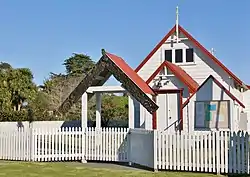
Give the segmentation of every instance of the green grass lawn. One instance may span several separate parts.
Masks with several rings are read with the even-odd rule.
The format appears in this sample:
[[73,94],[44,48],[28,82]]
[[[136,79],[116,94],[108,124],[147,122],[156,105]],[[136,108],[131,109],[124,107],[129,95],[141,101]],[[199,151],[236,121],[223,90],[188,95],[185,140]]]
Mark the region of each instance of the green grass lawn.
[[189,173],[167,172],[154,172],[156,173],[140,170],[133,170],[122,169],[102,168],[92,167],[78,163],[35,163],[13,162],[0,162],[0,176],[17,177],[67,177],[71,176],[80,177],[121,177],[125,176],[134,177],[132,176],[141,177],[212,177],[217,175],[209,174]]

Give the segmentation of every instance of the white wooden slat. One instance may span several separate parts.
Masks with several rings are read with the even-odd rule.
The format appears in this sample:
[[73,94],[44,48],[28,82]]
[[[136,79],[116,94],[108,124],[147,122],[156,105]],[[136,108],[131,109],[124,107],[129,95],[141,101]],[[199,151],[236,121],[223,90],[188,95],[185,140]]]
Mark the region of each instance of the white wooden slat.
[[[165,134],[160,134],[162,140],[161,143],[163,148],[161,149],[163,149],[162,151],[162,155],[163,165],[162,163],[163,168],[161,169],[168,169],[168,165],[167,154],[168,150],[166,136]],[[159,134],[158,132],[157,134]],[[159,148],[159,145],[158,146]]]
[[117,140],[118,136],[117,137],[118,131],[118,130],[115,126],[114,131],[114,149],[115,147],[114,153],[114,157],[115,155],[114,161],[118,161],[119,160],[118,157],[118,148],[119,148]]
[[42,142],[41,138],[42,140],[40,129],[37,129],[38,145],[37,143],[38,148],[37,151],[37,155],[38,161],[41,161],[41,140]]
[[121,140],[121,129],[119,126],[117,135],[118,141],[118,145],[119,149],[118,156],[119,161],[123,160],[122,159],[122,153]]
[[157,151],[158,157],[158,165],[159,169],[164,169],[162,165],[163,159],[162,160],[163,156],[163,153],[162,152],[164,147],[162,141],[162,135],[161,133],[158,137],[158,142],[157,140],[158,143],[158,147],[160,148],[157,149],[158,153]]
[[192,167],[192,171],[195,171],[196,165],[196,147],[195,136],[196,134],[195,133],[191,135],[192,149],[192,155],[193,159],[192,157],[193,162]]
[[176,139],[176,137],[177,139],[176,134],[171,135],[173,136],[173,170],[176,170],[176,165],[177,167],[176,162],[177,162],[176,155],[177,152],[176,151],[177,146]]
[[95,147],[95,141],[94,136],[95,128],[92,128],[91,133],[91,160],[94,160],[94,155],[95,151],[94,153]]
[[43,158],[45,162],[46,161],[49,159],[47,159],[48,155],[48,129],[44,129],[44,133],[43,131],[44,135],[44,155],[43,153],[44,156]]
[[237,149],[236,152],[237,159],[236,164],[237,164],[236,167],[236,172],[239,173],[241,172],[241,165],[240,167],[241,159],[240,149],[241,147],[241,143],[240,139],[242,139],[240,137],[241,135],[239,131],[236,136],[237,145],[236,148]]
[[66,153],[65,158],[66,161],[69,160],[69,135],[70,135],[69,131],[69,127],[66,127],[65,143],[65,155]]
[[105,139],[104,144],[104,156],[105,156],[104,160],[107,161],[108,161],[108,152],[107,154],[108,148],[108,134],[107,130],[109,129],[105,128],[104,130],[105,134],[104,132]]
[[240,154],[241,158],[240,156],[241,159],[239,165],[240,163],[240,171],[241,175],[243,173],[245,173],[245,157],[244,159],[245,151],[245,141],[244,132],[241,132],[240,141],[241,146],[240,149]]
[[220,151],[218,153],[220,160],[220,173],[224,173],[225,169],[224,168],[224,156],[223,156],[225,149],[224,142],[224,137],[225,139],[224,135],[224,132],[219,132],[220,141],[219,145],[220,147]]
[[215,157],[216,163],[216,173],[219,174],[220,174],[220,167],[221,169],[220,164],[220,141],[221,141],[220,137],[220,133],[221,132],[217,131],[215,133],[215,153],[216,151],[215,155],[216,153],[216,159]]
[[229,143],[229,156],[228,154],[229,160],[228,158],[229,162],[229,173],[232,173],[233,171],[233,145],[234,147],[233,138],[233,133],[231,132],[229,132],[229,139],[228,137]]
[[69,139],[68,143],[69,147],[68,158],[68,160],[72,161],[70,160],[74,159],[71,157],[73,156],[72,149],[72,142],[73,136],[72,138],[73,132],[73,130],[71,126],[69,129]]
[[229,132],[226,132],[224,133],[225,137],[224,141],[225,147],[224,153],[225,161],[225,173],[228,173],[229,164],[228,166],[229,162],[228,161],[229,151],[228,147],[230,142],[229,143],[230,139],[230,137],[228,140]]
[[111,161],[115,161],[115,153],[114,155],[115,148],[114,139],[115,131],[113,127],[111,129],[112,134],[111,132],[111,143],[110,141],[111,145]]
[[169,155],[168,153],[169,157],[169,169],[172,170],[173,170],[173,161],[172,156],[173,152],[172,148],[173,148],[172,140],[172,136],[174,135],[170,134],[169,139]]
[[201,142],[200,138],[200,134],[197,134],[195,139],[196,143],[196,171],[200,171],[200,150],[201,152],[200,145],[200,140]]
[[216,143],[215,139],[216,141],[215,137],[215,133],[213,130],[212,135],[212,172],[215,173],[216,171],[216,150],[215,145]]
[[97,130],[97,127],[93,133],[94,135],[93,134],[94,146],[93,148],[94,152],[94,160],[97,160],[97,147],[98,145],[97,140],[98,136],[97,138],[97,132],[99,128]]
[[249,153],[249,135],[247,131],[245,137],[246,135],[246,140],[245,138],[246,142],[246,173],[249,174],[249,156],[250,158]]
[[187,171],[188,169],[189,164],[187,163],[189,163],[188,160],[188,151],[189,153],[188,146],[188,137],[186,133],[183,133],[183,138],[184,136],[183,140],[184,138],[184,170]]
[[179,169],[183,171],[184,169],[185,164],[184,163],[184,155],[185,157],[184,148],[184,135],[180,134],[180,166],[182,167]]
[[177,167],[177,168],[175,169],[180,170],[180,163],[181,165],[180,160],[180,152],[181,154],[180,149],[180,136],[178,132],[177,131],[176,138],[176,145],[177,151],[176,152],[176,156],[177,160],[176,158],[177,164],[176,163]]

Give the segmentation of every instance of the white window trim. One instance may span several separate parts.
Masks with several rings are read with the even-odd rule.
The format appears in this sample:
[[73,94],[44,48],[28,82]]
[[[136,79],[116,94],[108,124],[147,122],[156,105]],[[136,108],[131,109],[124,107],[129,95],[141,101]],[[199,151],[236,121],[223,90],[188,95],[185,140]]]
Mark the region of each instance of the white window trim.
[[195,65],[196,64],[195,59],[195,48],[191,48],[193,49],[193,62],[187,62],[186,59],[186,50],[190,48],[185,48],[185,64],[188,65]]
[[[193,56],[194,54],[193,59],[195,61],[191,62],[187,62],[186,59],[186,49],[189,49],[187,48],[172,48],[170,49],[163,49],[162,54],[162,61],[165,61],[165,50],[172,50],[172,63],[177,65],[179,66],[183,66],[196,65],[195,58],[195,54],[194,56],[195,52],[195,50],[193,47]],[[183,62],[178,63],[178,61],[176,64],[175,57],[175,50],[178,50],[181,49],[182,51]]]
[[[162,63],[165,62],[165,50],[172,50],[172,63],[174,58],[173,57],[174,48],[173,50],[173,48],[169,49],[162,48],[161,52],[162,56],[161,54],[161,59]],[[169,76],[175,76],[173,74],[169,74],[167,73],[167,69],[168,68],[164,67],[164,75]]]

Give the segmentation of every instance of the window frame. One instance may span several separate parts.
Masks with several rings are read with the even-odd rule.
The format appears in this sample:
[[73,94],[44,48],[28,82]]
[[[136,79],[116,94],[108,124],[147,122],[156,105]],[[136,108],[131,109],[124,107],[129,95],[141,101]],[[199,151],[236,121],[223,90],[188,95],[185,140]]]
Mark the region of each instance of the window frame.
[[[195,63],[194,60],[194,48],[186,48],[185,51],[186,52],[185,61],[187,63]],[[193,57],[192,56],[193,61],[187,61],[187,52],[188,50],[192,50],[192,55]]]
[[[180,64],[184,63],[184,60],[183,49],[174,49],[175,53],[174,51],[175,55],[174,60],[175,58],[174,64]],[[177,61],[179,62],[177,62],[176,58],[177,60],[177,55],[176,55],[178,51],[181,51],[181,62]]]
[[164,61],[166,61],[170,62],[170,61],[166,60],[166,51],[171,51],[171,58],[171,63],[173,63],[173,49],[164,49]]

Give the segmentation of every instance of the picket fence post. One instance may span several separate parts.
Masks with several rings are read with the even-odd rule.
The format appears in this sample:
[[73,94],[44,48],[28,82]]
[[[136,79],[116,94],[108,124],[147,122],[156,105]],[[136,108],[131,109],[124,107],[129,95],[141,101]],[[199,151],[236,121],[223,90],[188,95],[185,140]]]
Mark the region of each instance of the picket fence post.
[[86,143],[85,144],[86,138],[86,134],[87,132],[85,131],[88,131],[88,128],[82,126],[82,145],[81,143],[82,149],[81,147],[82,151],[82,158],[81,162],[83,163],[87,163],[86,158],[85,150],[86,152],[85,148],[86,149],[85,145]]
[[132,166],[132,162],[131,158],[132,160],[131,155],[131,133],[130,128],[127,134],[128,138],[128,160],[129,166]]

